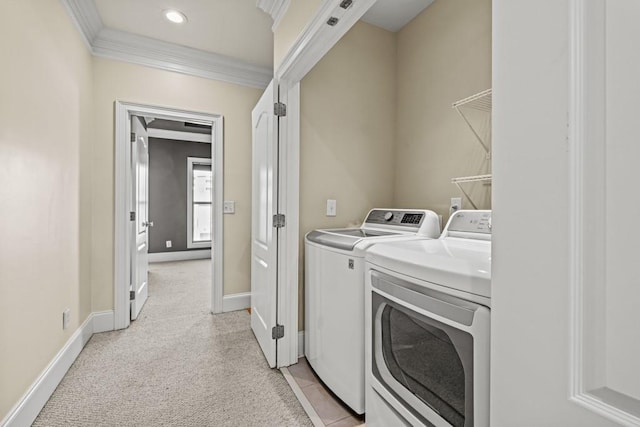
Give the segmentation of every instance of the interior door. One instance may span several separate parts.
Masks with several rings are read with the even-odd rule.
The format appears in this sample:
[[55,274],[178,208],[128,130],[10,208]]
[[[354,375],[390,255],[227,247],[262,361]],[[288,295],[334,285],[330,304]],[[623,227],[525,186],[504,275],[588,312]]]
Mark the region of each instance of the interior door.
[[277,229],[273,227],[274,216],[277,212],[278,152],[277,118],[274,114],[274,104],[277,94],[277,87],[272,80],[252,112],[252,226],[251,249],[251,326],[270,367],[276,367],[276,340],[272,336],[272,328],[276,326],[277,300],[277,252],[278,236]]
[[132,136],[131,141],[132,195],[131,206],[132,218],[131,225],[132,229],[131,286],[131,320],[136,320],[148,296],[148,227],[152,225],[148,220],[148,167],[149,163],[148,146],[148,136],[144,119],[137,116],[132,116],[131,123]]

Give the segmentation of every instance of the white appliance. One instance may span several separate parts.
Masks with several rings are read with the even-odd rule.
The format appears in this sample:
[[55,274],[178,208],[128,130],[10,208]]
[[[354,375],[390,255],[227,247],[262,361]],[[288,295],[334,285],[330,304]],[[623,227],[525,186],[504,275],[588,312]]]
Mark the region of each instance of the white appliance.
[[430,210],[373,209],[368,214],[361,227],[348,229],[315,230],[305,235],[305,354],[309,363],[319,377],[334,393],[357,413],[362,414],[364,410],[364,259],[365,249],[377,242],[418,238],[438,238],[440,231],[440,217]]
[[385,426],[489,427],[489,406],[491,259],[491,211],[458,211],[452,215],[440,239],[380,243],[367,250],[365,273],[366,288],[365,299],[366,413],[366,427]]

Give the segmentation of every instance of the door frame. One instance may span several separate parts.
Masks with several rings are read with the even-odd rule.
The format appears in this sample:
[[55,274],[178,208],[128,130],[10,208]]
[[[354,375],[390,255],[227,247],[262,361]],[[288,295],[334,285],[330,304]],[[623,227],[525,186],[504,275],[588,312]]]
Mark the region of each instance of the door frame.
[[[280,146],[279,171],[279,201],[280,212],[286,216],[286,225],[281,231],[278,247],[278,286],[277,315],[278,323],[284,326],[285,334],[278,343],[276,367],[284,367],[297,363],[300,350],[298,339],[299,309],[299,283],[298,278],[299,256],[299,196],[300,112],[300,82],[305,76],[324,56],[356,23],[377,0],[362,0],[354,2],[347,10],[340,8],[341,0],[324,0],[314,16],[302,32],[277,69],[274,77],[279,83],[279,100],[287,105],[287,112],[285,117],[280,118],[279,142]],[[331,26],[326,23],[332,16],[339,19],[335,26]]]
[[224,141],[223,116],[219,114],[210,114],[170,108],[115,101],[115,213],[114,236],[114,329],[123,329],[130,325],[129,300],[129,287],[131,247],[131,227],[129,227],[130,197],[132,178],[130,168],[130,151],[128,147],[130,139],[131,125],[130,119],[132,115],[149,116],[163,119],[212,123],[211,155],[214,169],[213,174],[214,181],[212,198],[214,205],[212,211],[213,233],[214,239],[212,243],[212,276],[211,313],[222,313],[223,291],[223,152]]

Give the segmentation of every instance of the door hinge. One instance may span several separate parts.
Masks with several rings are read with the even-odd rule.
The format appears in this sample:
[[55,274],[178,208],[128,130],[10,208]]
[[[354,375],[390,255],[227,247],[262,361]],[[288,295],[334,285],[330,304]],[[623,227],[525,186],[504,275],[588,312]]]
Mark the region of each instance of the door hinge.
[[276,228],[281,228],[285,227],[285,215],[283,214],[277,214],[273,215],[273,227]]
[[280,102],[276,102],[275,104],[274,102],[274,115],[278,117],[282,117],[286,116],[286,104]]
[[132,143],[136,141],[136,134],[133,132],[131,132],[131,141]]
[[330,26],[334,26],[339,22],[339,18],[335,17],[331,17],[327,20],[327,24]]
[[282,325],[277,325],[272,328],[272,339],[276,340],[284,337],[284,326]]
[[130,213],[130,221],[135,221],[136,217],[136,213],[137,212],[133,211],[131,212]]
[[130,291],[130,300],[135,300],[135,295],[136,295],[135,291]]
[[340,3],[340,7],[344,9],[347,9],[352,5],[353,1],[354,0],[344,0]]

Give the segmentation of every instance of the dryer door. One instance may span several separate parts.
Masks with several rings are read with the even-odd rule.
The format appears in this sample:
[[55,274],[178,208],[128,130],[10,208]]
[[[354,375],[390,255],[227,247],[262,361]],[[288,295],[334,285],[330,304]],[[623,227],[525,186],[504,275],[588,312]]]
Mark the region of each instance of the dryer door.
[[482,421],[474,425],[475,410],[474,385],[474,339],[479,339],[471,327],[476,310],[489,310],[485,307],[432,290],[425,289],[426,294],[400,286],[386,279],[384,275],[374,272],[372,276],[372,374],[407,409],[427,425],[442,425],[459,427],[483,425]]

